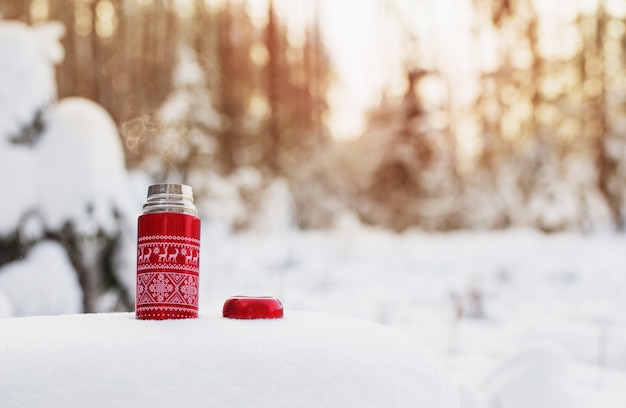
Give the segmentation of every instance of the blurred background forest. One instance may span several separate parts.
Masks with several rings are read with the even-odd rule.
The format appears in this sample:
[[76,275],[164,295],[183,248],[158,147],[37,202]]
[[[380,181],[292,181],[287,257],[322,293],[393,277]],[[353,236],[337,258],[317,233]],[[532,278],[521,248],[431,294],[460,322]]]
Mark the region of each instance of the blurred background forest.
[[[67,29],[62,41],[66,56],[57,69],[58,97],[83,96],[105,107],[117,124],[126,149],[127,168],[144,171],[156,181],[182,182],[193,185],[200,202],[222,195],[221,186],[234,184],[245,210],[228,219],[234,229],[247,229],[266,201],[261,196],[278,188],[292,205],[293,224],[301,228],[328,228],[349,216],[366,223],[400,231],[410,228],[439,231],[531,227],[547,232],[601,228],[623,229],[626,218],[626,4],[619,0],[542,1],[524,0],[482,0],[447,2],[451,19],[465,14],[466,30],[440,30],[438,39],[418,27],[429,2],[382,0],[376,3],[383,23],[376,29],[398,33],[389,37],[389,48],[399,49],[396,61],[381,61],[401,68],[370,104],[358,133],[346,139],[335,134],[330,120],[337,105],[328,99],[341,80],[328,47],[337,39],[325,33],[320,3],[229,0],[1,0],[0,17],[33,24],[49,20],[62,22]],[[346,32],[352,30],[350,18],[344,21]]]
[[[150,182],[181,182],[192,185],[202,223],[200,305],[209,316],[221,310],[225,298],[240,294],[277,296],[288,310],[349,314],[401,329],[440,354],[460,385],[490,399],[485,405],[467,399],[461,406],[499,407],[506,401],[533,408],[575,406],[555,402],[554,394],[585,407],[620,408],[626,407],[626,272],[626,0],[0,0],[0,317],[133,310],[136,292],[137,222]],[[522,345],[530,339],[554,343],[571,355],[575,366],[570,379],[558,354],[526,354]],[[519,352],[509,360],[499,360],[510,352]],[[499,399],[510,390],[513,400]]]

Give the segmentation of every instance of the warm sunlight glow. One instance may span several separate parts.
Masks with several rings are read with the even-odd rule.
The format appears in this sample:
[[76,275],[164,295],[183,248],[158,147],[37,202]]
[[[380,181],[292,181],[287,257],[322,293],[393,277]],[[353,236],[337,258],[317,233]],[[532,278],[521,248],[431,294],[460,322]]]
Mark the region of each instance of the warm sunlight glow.
[[626,18],[626,3],[622,0],[605,0],[605,6],[607,13],[613,17],[621,19]]
[[559,95],[563,90],[562,82],[553,78],[548,77],[543,80],[540,85],[540,89],[541,93],[545,99],[550,100],[554,99],[559,96]]
[[541,104],[536,110],[536,119],[542,124],[548,126],[552,126],[558,121],[559,113],[557,109],[551,104]]
[[564,60],[568,60],[582,49],[582,39],[578,27],[571,25],[567,26],[563,26],[551,27],[551,29],[540,32],[538,48],[540,54],[545,57],[550,58],[554,58]]
[[[333,62],[335,77],[328,94],[329,110],[326,122],[335,138],[348,139],[360,137],[365,129],[366,113],[379,104],[383,93],[393,98],[401,98],[407,87],[407,66],[431,67],[442,63],[444,75],[452,75],[455,83],[467,81],[467,58],[471,58],[472,50],[466,44],[471,24],[470,4],[465,0],[429,0],[419,3],[409,0],[382,1],[378,0],[360,0],[357,7],[354,2],[339,2],[331,0],[312,2],[305,0],[274,0],[273,4],[277,15],[287,26],[289,42],[294,45],[302,44],[305,38],[303,28],[315,18],[319,19],[322,41]],[[267,23],[267,0],[247,0],[246,4],[253,22],[260,28]],[[266,50],[254,45],[250,52],[251,60],[259,67],[266,63]],[[473,97],[466,91],[470,88],[464,85],[463,92],[457,92],[452,96],[453,104],[462,99],[468,100]],[[418,49],[413,39],[427,38],[424,49]],[[224,0],[207,0],[213,8]],[[446,93],[446,85],[436,93]],[[444,97],[436,96],[439,105]]]
[[267,101],[265,97],[257,94],[251,97],[248,103],[248,110],[251,115],[256,118],[261,118],[266,117],[269,113],[269,106]]
[[624,21],[618,20],[612,20],[607,23],[606,31],[608,36],[614,39],[618,39],[624,36],[626,29],[626,25]]
[[183,19],[189,19],[194,16],[195,10],[195,0],[174,0],[174,4],[177,14]]
[[527,43],[524,46],[516,48],[512,53],[511,58],[511,63],[514,68],[522,70],[530,68],[533,62],[534,58],[530,48]]
[[269,54],[264,44],[260,42],[256,42],[251,46],[250,51],[250,57],[252,61],[256,66],[261,67],[265,66],[269,59]]
[[455,129],[457,136],[458,143],[457,160],[460,172],[465,172],[471,170],[475,159],[480,153],[484,147],[484,143],[480,136],[480,125],[475,118],[459,120]]
[[569,119],[565,119],[567,120],[562,120],[557,129],[557,136],[562,143],[569,143],[573,142],[578,131],[579,123],[575,120]]
[[48,19],[49,15],[49,5],[48,0],[34,0],[31,4],[29,9],[31,17],[34,23],[44,21]]
[[96,23],[96,31],[99,36],[104,38],[111,37],[115,31],[117,27],[118,22],[115,9],[112,3],[108,0],[102,0],[97,3],[96,9],[96,14],[97,18]]
[[502,135],[505,140],[514,141],[518,139],[520,135],[521,128],[521,124],[518,116],[512,111],[507,111],[502,115],[501,131]]
[[75,13],[75,18],[74,29],[76,33],[80,36],[87,36],[91,33],[92,29],[92,14],[91,10],[88,5],[82,4],[81,6],[77,6]]
[[591,98],[596,97],[600,95],[602,91],[602,83],[600,79],[594,78],[586,81],[585,80],[584,86],[584,90],[586,95]]
[[206,11],[217,10],[222,9],[228,1],[229,0],[204,0],[204,8]]

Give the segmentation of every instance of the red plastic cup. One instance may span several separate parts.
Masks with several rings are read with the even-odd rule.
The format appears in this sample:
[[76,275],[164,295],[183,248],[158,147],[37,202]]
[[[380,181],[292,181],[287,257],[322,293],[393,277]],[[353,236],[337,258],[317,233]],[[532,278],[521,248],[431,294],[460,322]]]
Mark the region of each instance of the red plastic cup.
[[277,298],[266,296],[261,297],[239,296],[235,296],[227,299],[224,304],[223,309],[223,317],[234,319],[275,319],[283,317],[283,307],[281,303]]

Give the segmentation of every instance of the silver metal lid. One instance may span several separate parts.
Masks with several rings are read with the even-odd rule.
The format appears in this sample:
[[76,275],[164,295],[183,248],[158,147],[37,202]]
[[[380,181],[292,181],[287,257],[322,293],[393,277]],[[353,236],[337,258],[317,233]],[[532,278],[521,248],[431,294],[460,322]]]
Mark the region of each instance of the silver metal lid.
[[197,211],[194,202],[193,192],[190,186],[182,184],[175,184],[163,183],[149,186],[146,202],[143,207],[143,214],[158,212],[179,212],[193,215],[197,215]]
[[193,203],[193,194],[192,189],[190,186],[182,184],[171,184],[163,183],[161,184],[156,184],[149,186],[148,191],[147,198],[158,195],[180,195],[186,198],[191,200]]

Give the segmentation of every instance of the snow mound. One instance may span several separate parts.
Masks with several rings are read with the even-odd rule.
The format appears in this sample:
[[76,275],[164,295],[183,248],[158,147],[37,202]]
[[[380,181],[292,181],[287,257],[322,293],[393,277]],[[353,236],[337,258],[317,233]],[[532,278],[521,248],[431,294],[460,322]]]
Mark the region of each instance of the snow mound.
[[379,324],[348,317],[302,312],[289,312],[282,320],[233,320],[203,315],[199,319],[163,321],[139,321],[130,313],[0,319],[0,392],[4,407],[116,407],[148,406],[152,408],[177,406],[192,407],[379,407],[383,408],[404,407],[459,408],[455,388],[445,370],[429,353],[418,346],[409,338]]
[[72,313],[79,313],[82,309],[82,293],[73,268],[69,261],[63,248],[60,244],[50,241],[43,241],[35,246],[24,260],[12,263],[0,269],[0,317]]
[[38,167],[40,172],[37,178],[40,182],[38,190],[40,210],[48,228],[60,229],[65,221],[72,220],[75,225],[85,229],[84,233],[93,234],[96,228],[100,227],[109,232],[112,227],[117,225],[112,207],[122,214],[133,213],[130,189],[124,161],[124,153],[115,124],[107,112],[95,103],[83,98],[74,97],[64,99],[49,109],[45,116],[46,130],[40,142],[35,147],[38,162],[46,164]]
[[493,372],[487,382],[485,394],[490,408],[573,408],[578,406],[575,402],[575,398],[568,374],[570,362],[563,350],[552,343],[539,343],[524,348],[503,361]]

